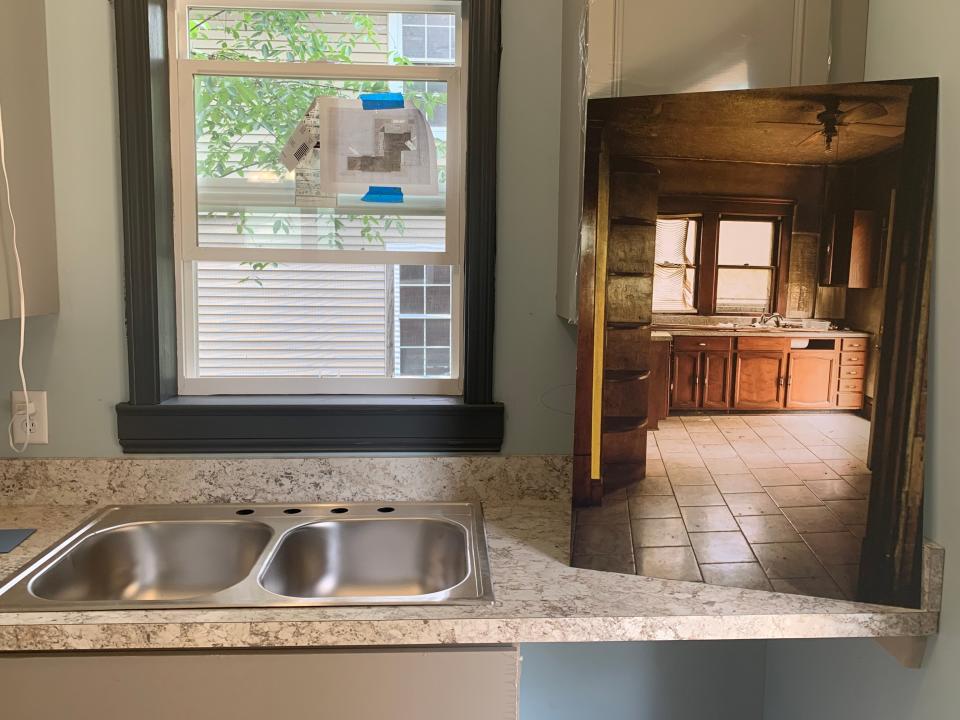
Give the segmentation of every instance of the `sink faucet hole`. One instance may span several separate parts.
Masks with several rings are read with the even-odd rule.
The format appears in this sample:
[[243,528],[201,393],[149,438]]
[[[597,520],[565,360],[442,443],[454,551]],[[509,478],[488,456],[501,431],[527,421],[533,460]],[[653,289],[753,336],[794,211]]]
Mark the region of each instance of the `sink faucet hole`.
[[390,513],[395,511],[395,508],[387,506],[383,507],[379,507],[377,511],[381,513]]
[[299,508],[290,508],[283,510],[284,514],[293,515],[301,512],[303,511]]
[[246,509],[241,509],[236,511],[236,514],[244,516],[253,514],[255,512],[253,509],[245,508]]
[[348,508],[342,507],[338,507],[330,510],[331,513],[340,514],[346,513],[349,512]]

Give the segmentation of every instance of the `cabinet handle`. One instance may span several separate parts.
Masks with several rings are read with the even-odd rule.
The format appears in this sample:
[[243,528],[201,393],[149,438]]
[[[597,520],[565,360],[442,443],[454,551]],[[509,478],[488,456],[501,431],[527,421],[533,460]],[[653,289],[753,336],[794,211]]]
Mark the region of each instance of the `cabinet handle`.
[[698,346],[702,347],[706,347],[707,343],[705,342],[700,342],[699,344],[698,342]]

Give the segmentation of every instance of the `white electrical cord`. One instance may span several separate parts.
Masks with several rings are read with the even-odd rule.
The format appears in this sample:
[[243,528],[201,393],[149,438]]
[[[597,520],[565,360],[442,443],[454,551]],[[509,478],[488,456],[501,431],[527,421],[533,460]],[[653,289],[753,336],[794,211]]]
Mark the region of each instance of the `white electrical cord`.
[[[9,179],[6,166],[4,138],[2,115],[2,108],[0,108],[0,169],[3,177],[7,207],[10,217],[12,229],[12,242],[18,283],[20,312],[19,317],[19,343],[18,366],[23,394],[24,412],[29,422],[29,400],[23,362],[25,331],[26,308],[22,270],[16,235],[16,223],[13,212],[12,205]],[[22,446],[18,447],[13,438],[13,427],[18,415],[16,408],[11,407],[11,419],[8,425],[8,439],[11,449],[17,453],[23,453],[29,446],[29,432],[25,433],[25,440]]]

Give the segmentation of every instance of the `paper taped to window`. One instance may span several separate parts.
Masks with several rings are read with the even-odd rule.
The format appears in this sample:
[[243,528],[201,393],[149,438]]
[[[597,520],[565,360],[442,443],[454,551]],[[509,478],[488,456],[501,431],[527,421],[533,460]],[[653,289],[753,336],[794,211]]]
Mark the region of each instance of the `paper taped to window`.
[[296,204],[302,206],[335,206],[337,194],[364,194],[373,186],[398,187],[407,195],[438,195],[439,189],[436,142],[423,111],[406,99],[400,108],[396,102],[371,104],[365,101],[330,97],[316,97],[304,117],[287,141],[281,153],[282,163],[296,174]]

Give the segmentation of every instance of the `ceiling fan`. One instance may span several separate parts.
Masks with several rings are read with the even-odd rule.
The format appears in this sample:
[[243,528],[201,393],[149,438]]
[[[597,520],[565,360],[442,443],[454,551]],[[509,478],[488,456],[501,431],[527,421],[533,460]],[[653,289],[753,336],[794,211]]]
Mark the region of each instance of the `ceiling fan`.
[[841,128],[847,132],[886,137],[897,137],[903,134],[905,128],[894,125],[888,125],[868,122],[889,114],[886,108],[878,102],[866,102],[846,110],[840,110],[840,98],[828,97],[822,101],[824,109],[816,115],[817,122],[806,123],[779,121],[758,121],[763,124],[788,125],[798,127],[816,127],[818,128],[796,145],[800,147],[822,137],[825,145],[825,152],[830,153],[833,149],[834,141],[840,134]]

